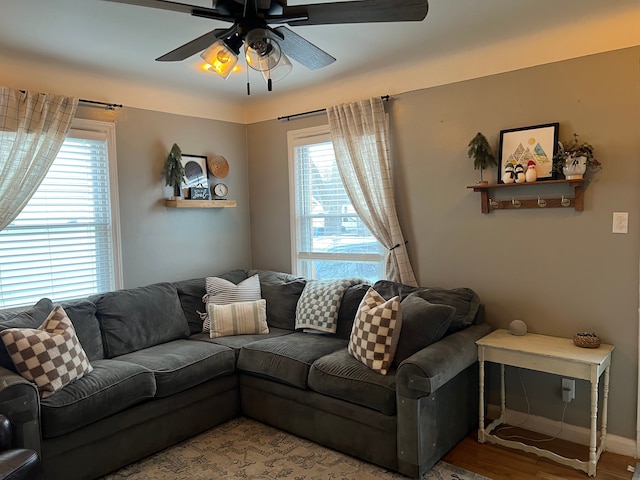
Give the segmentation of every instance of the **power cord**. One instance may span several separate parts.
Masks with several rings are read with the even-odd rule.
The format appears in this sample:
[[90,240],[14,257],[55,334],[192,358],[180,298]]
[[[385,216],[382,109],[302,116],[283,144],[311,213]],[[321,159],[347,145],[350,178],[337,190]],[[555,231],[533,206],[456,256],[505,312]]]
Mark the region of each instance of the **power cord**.
[[[525,440],[527,441],[539,443],[552,441],[558,438],[563,429],[566,410],[569,402],[563,402],[565,403],[560,421],[560,429],[551,437],[539,439],[535,439],[520,435],[501,435],[501,437],[508,440],[515,439]],[[504,426],[499,426],[496,430],[496,434],[504,432],[506,430],[513,429],[526,424],[530,417],[530,404],[528,396],[522,375],[522,369],[518,367],[519,378],[526,402],[527,408],[527,413],[525,419],[521,422],[515,425]]]

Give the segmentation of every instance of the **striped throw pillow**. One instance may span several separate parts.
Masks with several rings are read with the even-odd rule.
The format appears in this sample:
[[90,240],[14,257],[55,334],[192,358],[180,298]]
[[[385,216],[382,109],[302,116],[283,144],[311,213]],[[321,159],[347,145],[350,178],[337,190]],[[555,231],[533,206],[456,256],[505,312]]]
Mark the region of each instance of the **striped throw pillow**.
[[270,332],[266,320],[266,300],[262,299],[261,300],[250,302],[240,302],[223,305],[219,305],[212,303],[208,303],[207,308],[210,320],[210,338],[213,338],[236,335],[255,334],[265,334]]
[[260,286],[259,275],[257,274],[248,278],[237,285],[227,280],[217,277],[207,277],[205,281],[205,286],[207,294],[203,297],[203,301],[207,306],[207,312],[201,315],[203,322],[202,334],[210,332],[210,317],[208,311],[209,304],[226,305],[239,302],[249,302],[256,301],[261,299],[261,290]]

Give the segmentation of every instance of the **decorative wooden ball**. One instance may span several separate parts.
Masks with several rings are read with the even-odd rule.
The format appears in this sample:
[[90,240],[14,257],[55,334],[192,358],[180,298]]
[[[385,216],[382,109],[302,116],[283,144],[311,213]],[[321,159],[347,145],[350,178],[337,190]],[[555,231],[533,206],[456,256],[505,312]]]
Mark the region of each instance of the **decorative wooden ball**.
[[526,334],[527,332],[527,326],[525,322],[521,320],[514,320],[510,323],[509,328],[509,330],[511,334],[518,336],[522,336]]

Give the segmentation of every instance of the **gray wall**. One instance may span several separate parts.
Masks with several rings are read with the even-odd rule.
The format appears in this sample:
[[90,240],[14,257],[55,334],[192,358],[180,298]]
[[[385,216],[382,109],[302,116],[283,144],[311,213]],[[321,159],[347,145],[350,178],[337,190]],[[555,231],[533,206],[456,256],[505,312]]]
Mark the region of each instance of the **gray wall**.
[[[640,115],[639,48],[636,47],[394,96],[387,106],[392,126],[394,177],[399,215],[419,284],[445,287],[468,286],[477,291],[487,308],[488,323],[505,329],[515,317],[526,321],[530,332],[569,337],[579,331],[594,331],[607,343],[614,344],[609,414],[609,433],[635,439],[637,382],[640,219]],[[586,188],[584,213],[568,209],[541,209],[498,211],[486,215],[480,214],[480,195],[466,188],[480,179],[466,153],[469,140],[481,130],[497,150],[500,130],[560,121],[560,139],[569,139],[574,131],[593,144],[604,168]],[[249,182],[251,201],[251,244],[254,268],[291,269],[286,131],[326,123],[325,115],[287,122],[269,121],[248,126]],[[531,413],[560,420],[562,409],[559,378],[524,371],[522,375],[531,401]],[[571,424],[588,426],[588,384],[578,381],[576,400],[568,406],[564,420]],[[524,197],[572,195],[567,185],[534,187],[508,192]],[[526,407],[516,371],[508,378],[508,407],[524,411]],[[611,233],[613,211],[629,211],[629,235]],[[496,403],[495,372],[491,377],[492,401]],[[494,169],[484,173],[494,182],[498,172]]]
[[[173,281],[217,274],[236,268],[249,268],[251,263],[246,138],[246,129],[244,125],[125,107],[113,113],[104,112],[91,108],[80,109],[78,116],[82,117],[116,121],[117,160],[124,287],[129,288],[161,281]],[[229,176],[222,181],[229,186],[229,198],[237,201],[237,208],[209,209],[184,209],[166,208],[164,200],[171,192],[171,188],[165,187],[162,173],[165,161],[173,143],[177,143],[185,154],[208,155],[220,154],[226,158],[230,166]]]

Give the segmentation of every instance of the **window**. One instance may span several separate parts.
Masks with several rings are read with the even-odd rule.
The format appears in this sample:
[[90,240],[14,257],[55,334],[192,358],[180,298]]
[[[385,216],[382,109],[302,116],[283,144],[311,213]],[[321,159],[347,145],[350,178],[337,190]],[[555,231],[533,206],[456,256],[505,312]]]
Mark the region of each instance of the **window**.
[[0,308],[7,309],[32,305],[44,296],[57,302],[64,301],[118,288],[122,285],[120,264],[115,161],[115,126],[110,123],[74,119],[72,127],[58,155],[42,183],[25,208],[11,224],[0,233]]
[[293,273],[309,278],[322,279],[345,277],[359,277],[373,281],[383,278],[383,248],[357,215],[347,195],[341,180],[327,126],[293,131],[288,134],[291,187],[292,237]]

